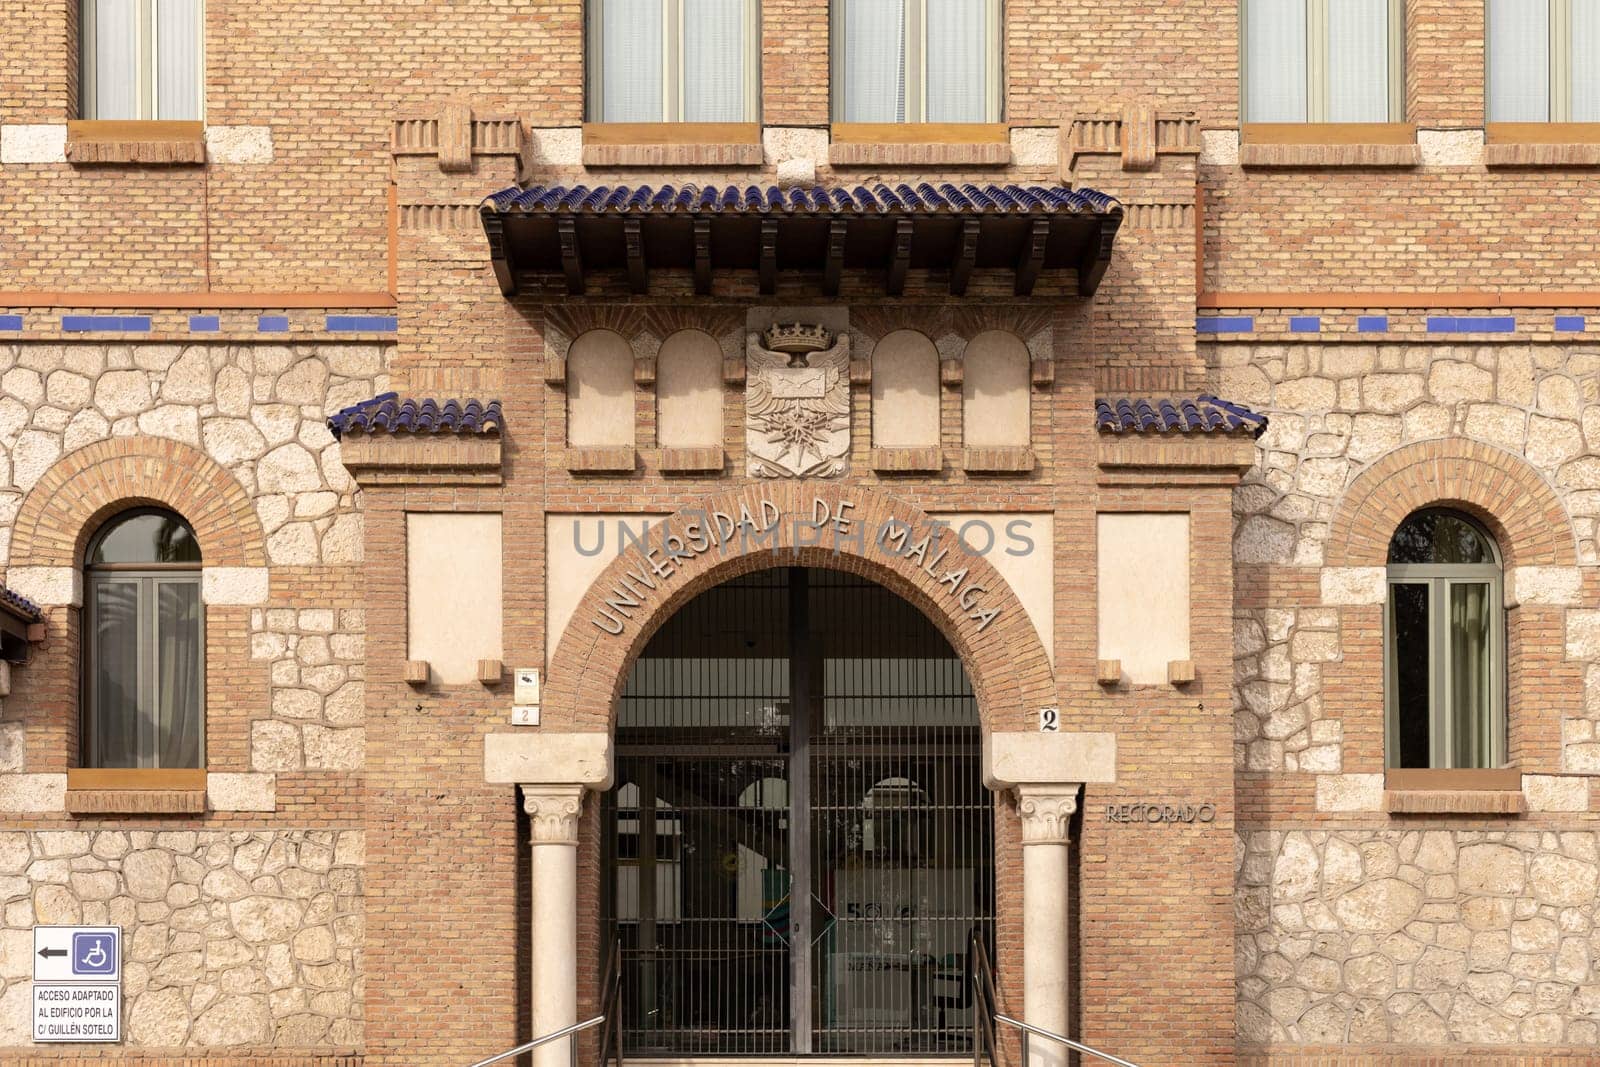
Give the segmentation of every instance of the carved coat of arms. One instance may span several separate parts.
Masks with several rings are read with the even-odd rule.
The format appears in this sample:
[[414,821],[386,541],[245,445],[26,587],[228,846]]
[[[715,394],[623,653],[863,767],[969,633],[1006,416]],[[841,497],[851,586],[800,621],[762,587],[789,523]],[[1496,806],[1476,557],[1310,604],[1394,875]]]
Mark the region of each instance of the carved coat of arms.
[[850,441],[850,403],[848,337],[844,332],[835,337],[819,325],[776,324],[759,334],[750,334],[747,345],[746,428],[750,474],[761,477],[835,477],[845,473]]

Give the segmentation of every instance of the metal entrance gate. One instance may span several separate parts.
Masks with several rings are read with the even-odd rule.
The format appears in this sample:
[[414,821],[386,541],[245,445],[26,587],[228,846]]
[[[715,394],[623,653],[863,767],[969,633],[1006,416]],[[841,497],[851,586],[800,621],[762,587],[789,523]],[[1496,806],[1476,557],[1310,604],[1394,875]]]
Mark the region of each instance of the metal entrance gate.
[[607,796],[605,927],[622,946],[628,1054],[970,1053],[971,1008],[966,955],[974,932],[993,945],[994,887],[991,795],[981,782],[978,713],[965,672],[947,642],[919,611],[876,584],[841,573],[793,568],[759,572],[714,588],[691,601],[655,635],[633,670],[618,709],[618,786]]

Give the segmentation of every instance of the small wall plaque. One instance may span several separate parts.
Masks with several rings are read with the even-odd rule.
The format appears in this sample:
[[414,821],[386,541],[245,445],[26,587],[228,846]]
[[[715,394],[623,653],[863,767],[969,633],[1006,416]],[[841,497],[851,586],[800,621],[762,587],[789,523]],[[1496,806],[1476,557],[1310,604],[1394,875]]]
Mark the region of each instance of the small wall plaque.
[[540,707],[536,705],[517,705],[513,707],[511,721],[513,725],[522,726],[538,726],[540,722]]

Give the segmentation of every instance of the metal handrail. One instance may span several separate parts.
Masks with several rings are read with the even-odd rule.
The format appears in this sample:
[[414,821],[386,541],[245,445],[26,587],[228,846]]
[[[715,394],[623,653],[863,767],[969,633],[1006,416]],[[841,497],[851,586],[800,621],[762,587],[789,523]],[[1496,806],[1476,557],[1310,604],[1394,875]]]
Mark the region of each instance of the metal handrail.
[[982,1067],[983,1058],[987,1049],[990,1067],[994,1067],[994,1051],[996,1040],[994,1021],[996,1009],[993,974],[984,940],[980,932],[974,929],[969,941],[970,979],[973,984],[972,1009],[973,1031],[972,1038],[974,1067]]
[[602,1000],[600,1007],[601,1014],[607,1021],[601,1033],[600,1063],[602,1067],[610,1061],[613,1048],[617,1067],[624,1067],[623,1038],[623,983],[621,942],[619,937],[613,941],[603,984]]
[[[470,1067],[484,1067],[530,1051],[545,1044],[591,1028],[604,1022],[606,1017],[602,1015],[583,1022],[573,1024],[535,1039],[517,1047],[475,1063]],[[575,1066],[577,1062],[577,1041],[571,1042],[571,1061]]]
[[1064,1045],[1074,1050],[1122,1067],[1139,1067],[1131,1062],[1074,1041],[1064,1036],[1002,1014],[997,1014],[993,1017],[998,1021],[1011,1025],[1022,1031],[1022,1067],[1027,1067],[1028,1061],[1029,1037],[1035,1035]]

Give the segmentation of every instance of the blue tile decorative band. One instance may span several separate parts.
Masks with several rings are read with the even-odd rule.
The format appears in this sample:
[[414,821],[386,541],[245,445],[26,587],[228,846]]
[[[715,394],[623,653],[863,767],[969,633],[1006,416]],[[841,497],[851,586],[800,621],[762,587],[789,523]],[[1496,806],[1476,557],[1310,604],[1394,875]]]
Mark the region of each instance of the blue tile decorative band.
[[1565,332],[1585,332],[1586,325],[1585,316],[1563,315],[1556,315],[1554,321],[1554,330]]
[[1224,317],[1196,317],[1196,332],[1201,333],[1242,333],[1253,332],[1253,318],[1248,316]]
[[220,328],[220,317],[215,315],[194,315],[189,317],[189,328],[191,332],[218,332]]
[[397,316],[330,315],[326,316],[325,329],[331,332],[395,332],[397,328]]
[[1511,332],[1515,330],[1515,316],[1429,316],[1426,323],[1427,333],[1464,333]]
[[1321,316],[1291,316],[1289,320],[1289,329],[1293,332],[1321,332]]
[[289,321],[287,316],[258,316],[258,332],[289,332]]
[[149,332],[151,325],[150,316],[105,316],[83,315],[63,315],[61,321],[61,329],[66,332],[109,331],[140,332]]
[[0,330],[9,331],[19,331],[23,329],[23,316],[19,314],[8,314],[4,315],[0,315]]
[[1376,316],[1359,316],[1357,320],[1357,329],[1361,332],[1387,332],[1389,328],[1388,316],[1384,315]]

